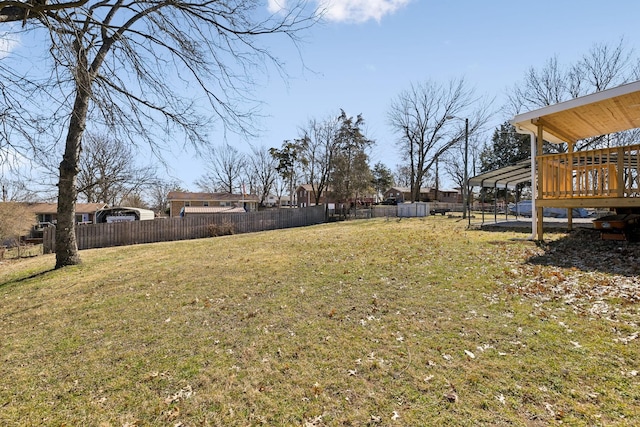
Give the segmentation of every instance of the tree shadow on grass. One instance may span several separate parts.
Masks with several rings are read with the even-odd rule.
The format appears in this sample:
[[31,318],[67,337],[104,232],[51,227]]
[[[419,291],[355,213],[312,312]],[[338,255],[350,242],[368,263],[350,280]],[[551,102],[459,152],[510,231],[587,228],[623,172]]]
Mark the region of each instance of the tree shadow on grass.
[[45,270],[25,276],[19,277],[15,277],[0,283],[0,289],[10,285],[17,284],[33,279],[44,276],[48,273],[55,271],[55,268],[50,268]]
[[631,277],[640,275],[640,243],[636,242],[603,240],[598,230],[583,228],[579,228],[563,237],[552,241],[538,243],[545,252],[541,255],[534,256],[526,261],[535,265],[546,265],[564,268],[574,268],[589,272],[600,272]]

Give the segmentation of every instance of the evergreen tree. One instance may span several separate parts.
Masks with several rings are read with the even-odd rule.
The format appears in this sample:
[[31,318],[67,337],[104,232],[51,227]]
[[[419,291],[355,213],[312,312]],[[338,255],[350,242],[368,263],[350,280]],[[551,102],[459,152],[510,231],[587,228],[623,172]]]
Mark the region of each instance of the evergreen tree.
[[374,188],[376,192],[376,197],[392,187],[394,182],[393,175],[392,171],[386,166],[383,163],[379,162],[374,165],[372,172],[373,178],[372,183]]
[[527,135],[518,134],[513,126],[508,122],[504,122],[499,128],[494,131],[492,138],[492,144],[484,148],[480,155],[481,172],[485,172],[495,170],[503,167],[512,165],[522,160],[530,158],[530,137]]
[[[480,155],[480,162],[481,172],[486,172],[513,165],[520,161],[531,158],[530,136],[516,133],[515,127],[508,122],[504,122],[499,128],[494,131],[492,138],[492,145],[485,145]],[[527,183],[521,183],[516,186],[516,199],[519,199],[523,188]],[[491,198],[492,190],[482,189],[486,191],[485,196]],[[496,197],[500,196],[496,193]]]
[[331,180],[331,186],[337,199],[343,201],[355,198],[371,189],[372,174],[368,164],[368,156],[365,151],[373,145],[373,141],[366,138],[361,129],[364,124],[364,120],[360,114],[355,119],[347,116],[345,112],[341,110],[340,121],[340,127],[336,135],[337,151],[334,162]]

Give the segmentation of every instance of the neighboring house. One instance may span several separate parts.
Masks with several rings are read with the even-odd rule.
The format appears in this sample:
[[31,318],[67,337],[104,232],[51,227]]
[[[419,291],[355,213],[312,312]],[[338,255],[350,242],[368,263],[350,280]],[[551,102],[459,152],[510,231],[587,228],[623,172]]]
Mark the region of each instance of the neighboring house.
[[[168,194],[168,199],[170,207],[170,217],[181,217],[181,212],[185,212],[183,208],[191,207],[216,208],[240,208],[245,212],[258,210],[259,198],[255,195],[248,195],[225,193],[198,193],[173,191]],[[206,213],[202,212],[199,214],[209,214],[218,213],[214,210]]]
[[[385,200],[389,199],[393,199],[397,201],[397,203],[403,203],[406,201],[411,201],[411,189],[408,187],[393,187],[384,192],[383,196]],[[420,196],[418,201],[429,201],[430,199],[431,189],[427,187],[420,189]]]
[[462,203],[462,192],[458,189],[454,189],[452,190],[449,189],[445,190],[439,190],[438,193],[437,201],[445,203]]
[[[38,223],[57,223],[57,203],[25,203],[28,207],[35,215]],[[93,223],[95,220],[95,215],[96,211],[106,208],[108,204],[102,203],[76,203],[76,223],[80,224]]]
[[[436,201],[446,203],[462,203],[462,195],[459,189],[449,190],[437,190],[433,187],[425,187],[420,189],[419,202],[423,202]],[[411,189],[408,187],[392,187],[384,193],[384,200],[390,199],[394,199],[399,203],[403,203],[411,200]]]
[[266,197],[265,204],[268,207],[276,207],[289,206],[289,195],[282,195],[279,199],[276,195],[270,194]]
[[[296,190],[296,199],[298,203],[298,207],[307,207],[316,205],[316,194],[311,184],[304,184],[299,186]],[[322,192],[320,199],[318,204],[322,205],[334,202],[330,189],[325,188]]]

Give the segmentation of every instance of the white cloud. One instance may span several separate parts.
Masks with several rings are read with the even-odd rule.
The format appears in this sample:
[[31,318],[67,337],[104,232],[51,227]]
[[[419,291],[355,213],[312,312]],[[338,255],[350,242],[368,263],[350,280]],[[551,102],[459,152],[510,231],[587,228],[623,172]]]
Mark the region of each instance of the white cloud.
[[[379,22],[383,16],[393,13],[409,4],[413,0],[318,0],[320,9],[324,11],[324,17],[330,21],[341,22],[352,22],[361,23],[372,19]],[[269,0],[270,4],[279,0]]]
[[[385,15],[389,15],[406,6],[413,0],[314,0],[318,5],[319,10],[325,19],[336,22],[363,23],[372,19],[379,22]],[[288,6],[289,0],[267,0],[267,8],[270,13],[275,14],[286,11]]]
[[286,9],[287,5],[287,0],[268,0],[268,10],[269,12],[274,14]]
[[287,9],[288,4],[289,6],[289,0],[267,0],[267,9],[272,13],[276,13],[285,12]]
[[0,33],[0,59],[1,59],[9,55],[13,49],[15,49],[19,44],[19,39],[17,35],[8,32]]

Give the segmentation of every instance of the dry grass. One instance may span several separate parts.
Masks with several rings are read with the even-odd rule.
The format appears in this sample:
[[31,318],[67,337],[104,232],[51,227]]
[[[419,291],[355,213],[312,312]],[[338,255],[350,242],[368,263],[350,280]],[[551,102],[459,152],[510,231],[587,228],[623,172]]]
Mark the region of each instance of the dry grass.
[[[409,425],[635,425],[640,423],[639,333],[638,300],[623,295],[638,294],[638,278],[629,273],[554,264],[544,257],[569,251],[571,238],[556,234],[548,247],[521,240],[526,234],[466,230],[460,220],[432,218],[399,221],[369,220],[201,240],[84,251],[84,265],[54,272],[52,256],[0,263],[0,376],[0,425],[194,426],[199,425],[374,426]],[[615,288],[620,283],[627,293],[593,293],[599,287]],[[590,250],[582,240],[574,244]]]
[[43,247],[41,243],[37,245],[25,245],[15,246],[4,249],[0,247],[0,262],[4,260],[8,260],[17,258],[38,256],[43,254]]

